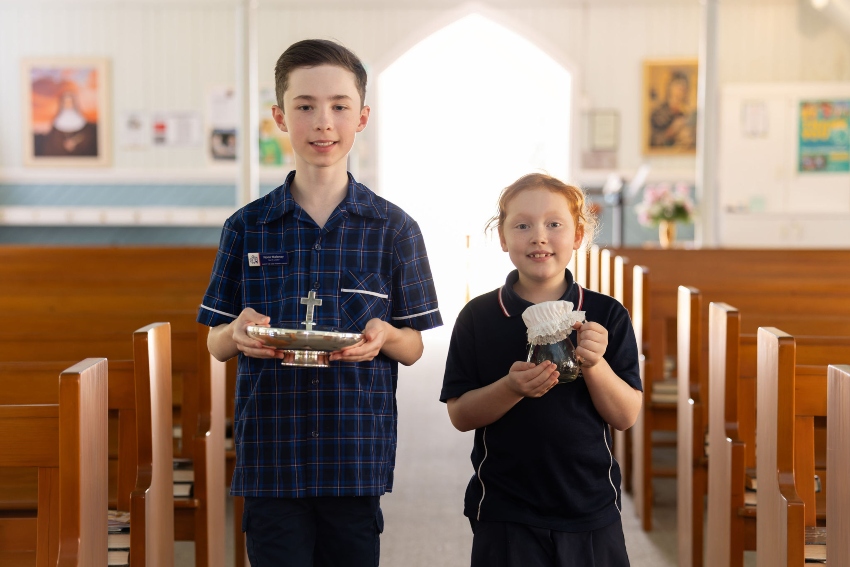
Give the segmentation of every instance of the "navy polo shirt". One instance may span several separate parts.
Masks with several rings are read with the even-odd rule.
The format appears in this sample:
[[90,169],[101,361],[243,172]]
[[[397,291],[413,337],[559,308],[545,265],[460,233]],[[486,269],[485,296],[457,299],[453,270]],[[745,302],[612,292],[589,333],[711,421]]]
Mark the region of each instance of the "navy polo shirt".
[[[483,521],[509,521],[565,532],[588,531],[606,526],[620,518],[620,469],[611,452],[611,429],[594,408],[585,380],[580,376],[576,381],[556,386],[541,398],[524,398],[494,423],[476,430],[471,458],[474,472],[466,491],[464,510],[465,516]],[[531,304],[512,291],[519,275],[515,270],[508,275],[505,286],[471,300],[458,315],[452,334],[441,396],[443,402],[492,383],[507,375],[513,362],[528,360],[527,329],[520,315]],[[628,313],[622,305],[611,297],[583,289],[574,280],[568,269],[564,274],[569,284],[562,300],[571,301],[576,309],[585,311],[587,320],[598,323],[607,329],[609,342],[604,357],[615,373],[635,389],[641,390],[636,341]],[[575,342],[575,331],[570,338]]]
[[[225,222],[211,279],[196,320],[211,327],[233,321],[247,306],[271,318],[271,327],[303,328],[307,308],[300,301],[312,290],[323,303],[314,310],[314,324],[359,333],[372,317],[422,331],[442,324],[424,243],[418,224],[398,207],[381,198],[349,176],[348,194],[321,229],[293,199],[289,188],[295,175],[292,171],[280,188],[240,209]],[[382,354],[367,362],[332,362],[328,368],[282,367],[280,360],[247,357],[239,353],[234,426],[236,461],[231,490],[234,495],[261,497],[376,496],[392,489],[397,433],[396,387],[398,363]]]

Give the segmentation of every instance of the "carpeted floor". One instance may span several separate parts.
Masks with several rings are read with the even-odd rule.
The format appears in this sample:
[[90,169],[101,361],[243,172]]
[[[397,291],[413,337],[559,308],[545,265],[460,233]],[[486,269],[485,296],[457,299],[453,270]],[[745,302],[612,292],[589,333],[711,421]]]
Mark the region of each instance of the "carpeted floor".
[[[450,329],[444,328],[423,333],[426,345],[424,357],[413,366],[401,368],[398,392],[399,416],[399,442],[394,492],[381,498],[386,526],[381,542],[383,567],[468,567],[472,536],[467,520],[462,514],[463,493],[472,471],[469,456],[472,444],[472,433],[460,433],[451,426],[444,404],[438,402]],[[632,567],[671,567],[676,565],[676,531],[675,479],[658,479],[656,483],[656,498],[654,510],[655,529],[649,533],[642,532],[630,498],[623,499],[623,523]],[[194,564],[191,543],[177,543],[176,567],[188,567]],[[233,566],[232,542],[229,538],[226,566]],[[228,537],[231,533],[232,511],[228,505]],[[674,449],[667,455],[660,455],[661,459],[675,461]]]

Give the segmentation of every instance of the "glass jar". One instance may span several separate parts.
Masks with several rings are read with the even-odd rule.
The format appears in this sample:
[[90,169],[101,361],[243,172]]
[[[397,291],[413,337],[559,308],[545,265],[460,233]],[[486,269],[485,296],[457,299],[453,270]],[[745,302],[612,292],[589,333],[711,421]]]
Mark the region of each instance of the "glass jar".
[[580,365],[576,355],[574,345],[568,337],[560,341],[549,344],[530,345],[528,355],[527,361],[539,364],[547,360],[555,363],[560,374],[558,382],[562,384],[571,382],[577,379],[580,369]]

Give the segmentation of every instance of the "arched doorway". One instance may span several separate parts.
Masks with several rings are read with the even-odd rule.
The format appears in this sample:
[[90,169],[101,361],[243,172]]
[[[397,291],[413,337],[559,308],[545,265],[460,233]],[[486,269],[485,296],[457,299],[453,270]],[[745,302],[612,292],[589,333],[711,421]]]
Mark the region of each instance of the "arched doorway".
[[468,296],[472,297],[499,286],[512,266],[498,245],[498,238],[483,235],[484,224],[495,212],[497,198],[502,188],[524,173],[542,171],[569,180],[571,143],[572,79],[570,72],[527,39],[479,14],[470,14],[435,32],[402,55],[379,75],[377,112],[378,132],[378,186],[381,194],[403,208],[418,221],[425,236],[444,320],[450,325]]

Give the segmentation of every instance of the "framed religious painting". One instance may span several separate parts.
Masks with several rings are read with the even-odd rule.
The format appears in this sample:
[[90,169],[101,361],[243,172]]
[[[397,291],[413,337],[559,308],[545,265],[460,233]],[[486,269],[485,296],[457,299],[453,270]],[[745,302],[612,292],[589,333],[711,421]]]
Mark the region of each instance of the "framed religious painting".
[[111,130],[108,93],[109,83],[107,59],[99,58],[37,58],[22,61],[23,109],[23,162],[25,166],[37,167],[44,166],[51,167],[108,166],[111,160]]
[[644,62],[642,132],[644,155],[694,155],[696,151],[697,127],[697,96],[698,64],[696,59],[685,59],[681,60],[657,60]]

